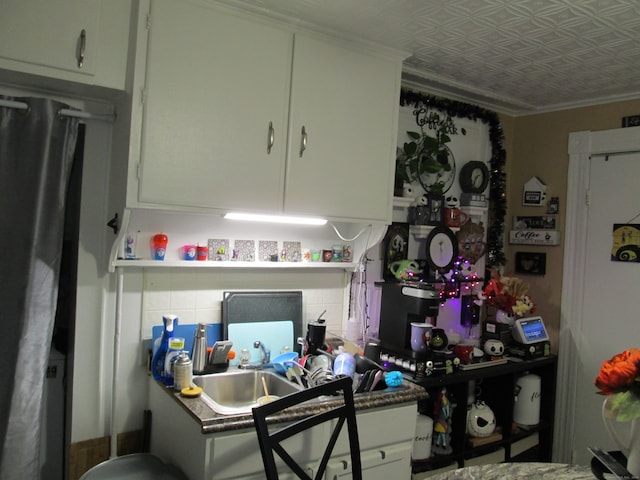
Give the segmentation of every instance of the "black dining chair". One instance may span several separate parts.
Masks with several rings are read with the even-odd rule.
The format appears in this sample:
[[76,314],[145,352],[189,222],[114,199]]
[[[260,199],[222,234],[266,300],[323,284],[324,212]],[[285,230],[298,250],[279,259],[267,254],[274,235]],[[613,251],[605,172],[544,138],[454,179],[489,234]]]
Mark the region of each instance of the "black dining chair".
[[[319,480],[323,477],[335,445],[345,421],[347,425],[353,480],[362,480],[362,471],[354,401],[351,378],[344,377],[305,390],[288,395],[252,409],[254,422],[260,447],[267,480],[278,480],[274,451],[300,479],[309,480]],[[303,468],[287,451],[282,444],[286,440],[311,428],[329,421],[337,419],[335,425],[325,449],[313,479]],[[332,395],[337,403],[317,413],[283,426],[272,424],[270,431],[267,418],[285,409],[325,395]]]

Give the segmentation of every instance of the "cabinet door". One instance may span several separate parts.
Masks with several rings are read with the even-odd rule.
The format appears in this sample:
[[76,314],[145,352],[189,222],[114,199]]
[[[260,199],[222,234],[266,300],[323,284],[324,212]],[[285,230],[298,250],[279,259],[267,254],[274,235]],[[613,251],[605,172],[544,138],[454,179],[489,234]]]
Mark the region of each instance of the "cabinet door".
[[[290,125],[290,142],[285,201],[285,210],[292,214],[319,214],[332,217],[385,221],[391,218],[400,77],[400,61],[393,61],[346,48],[341,45],[296,33],[294,44]],[[303,126],[308,135],[306,149],[300,157],[301,132]]]
[[[203,2],[179,0],[154,0],[151,4],[151,14],[148,48],[141,153],[141,175],[139,187],[139,201],[144,203],[226,209],[230,208],[272,211],[282,210],[282,197],[292,35],[265,24],[258,23],[237,15],[216,10]],[[270,122],[274,129],[273,146],[269,154],[267,148]]]
[[[99,0],[69,0],[53,2],[49,0],[0,0],[1,13],[0,18],[0,57],[32,64],[64,69],[86,75],[93,75],[96,64],[96,57],[92,54],[97,40],[99,8]],[[78,57],[80,49],[81,33],[84,29],[85,33],[86,57],[83,66],[78,66]]]
[[[392,478],[407,479],[411,477],[411,458],[412,446],[411,442],[405,442],[400,444],[387,446],[372,450],[366,450],[361,452],[361,461],[363,477],[369,480],[387,480]],[[325,473],[325,480],[352,479],[351,461],[349,456],[330,460]]]
[[[88,84],[97,85],[124,90],[132,0],[0,0],[0,68]],[[83,53],[83,62],[78,61]]]

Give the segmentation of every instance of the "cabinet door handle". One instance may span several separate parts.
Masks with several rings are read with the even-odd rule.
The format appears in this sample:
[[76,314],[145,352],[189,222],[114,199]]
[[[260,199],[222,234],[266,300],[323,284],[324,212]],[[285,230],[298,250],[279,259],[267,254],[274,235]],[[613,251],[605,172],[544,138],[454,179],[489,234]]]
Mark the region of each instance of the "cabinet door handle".
[[302,158],[303,154],[306,149],[307,145],[307,133],[304,125],[303,124],[301,131],[301,139],[299,157]]
[[274,137],[275,133],[272,122],[270,120],[268,130],[267,151],[269,155],[274,144]]
[[85,58],[86,44],[86,30],[82,29],[79,39],[79,45],[77,61],[78,68],[83,68]]

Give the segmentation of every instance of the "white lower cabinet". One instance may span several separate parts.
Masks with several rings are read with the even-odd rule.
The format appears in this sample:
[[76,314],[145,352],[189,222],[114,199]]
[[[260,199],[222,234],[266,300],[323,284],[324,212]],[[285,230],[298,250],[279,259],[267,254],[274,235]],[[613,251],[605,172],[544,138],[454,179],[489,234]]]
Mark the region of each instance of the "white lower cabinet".
[[[410,441],[369,450],[361,451],[361,461],[363,477],[368,480],[396,478],[401,479],[409,479],[411,474],[411,461],[412,445]],[[352,468],[350,457],[346,456],[330,461],[325,472],[325,480],[352,479]]]
[[[368,480],[407,479],[411,478],[411,457],[415,427],[415,421],[416,403],[406,403],[400,405],[357,412],[358,433],[361,455],[361,461],[364,479]],[[343,430],[334,450],[334,455],[328,465],[325,480],[336,480],[346,478],[351,478],[351,464],[350,460],[347,431]]]
[[[170,464],[176,465],[192,480],[264,479],[264,470],[256,434],[253,428],[209,434],[203,434],[199,423],[157,385],[151,384],[149,405],[153,415],[151,439],[151,452]],[[409,479],[411,475],[411,456],[416,407],[414,401],[399,405],[362,411],[357,414],[362,466],[364,478],[368,480],[387,479]],[[331,427],[327,425],[321,425],[294,438],[288,448],[291,454],[313,474],[330,436]],[[345,425],[336,445],[325,476],[326,480],[350,478],[351,466],[349,455],[348,438]],[[297,478],[280,462],[282,466],[281,479]]]

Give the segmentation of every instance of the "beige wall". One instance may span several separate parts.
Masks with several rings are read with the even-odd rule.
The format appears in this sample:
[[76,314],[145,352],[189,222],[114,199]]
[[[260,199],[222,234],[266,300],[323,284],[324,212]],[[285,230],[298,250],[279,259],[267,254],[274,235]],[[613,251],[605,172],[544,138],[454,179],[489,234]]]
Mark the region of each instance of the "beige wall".
[[547,198],[559,196],[560,206],[558,219],[562,245],[546,247],[522,245],[509,245],[507,240],[505,244],[507,263],[504,274],[513,273],[515,251],[545,252],[547,256],[546,276],[525,276],[531,286],[530,293],[537,306],[537,313],[543,317],[552,337],[553,348],[557,349],[557,339],[560,322],[560,311],[564,249],[569,247],[562,243],[565,219],[568,164],[568,137],[570,132],[589,130],[594,131],[621,128],[621,117],[640,114],[640,99],[548,113],[517,117],[502,116],[507,156],[506,172],[507,176],[507,216],[505,220],[505,234],[512,228],[512,216],[517,215],[540,215],[546,212],[546,207],[524,207],[521,200],[524,182],[536,175],[547,184]]

